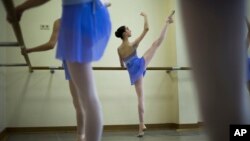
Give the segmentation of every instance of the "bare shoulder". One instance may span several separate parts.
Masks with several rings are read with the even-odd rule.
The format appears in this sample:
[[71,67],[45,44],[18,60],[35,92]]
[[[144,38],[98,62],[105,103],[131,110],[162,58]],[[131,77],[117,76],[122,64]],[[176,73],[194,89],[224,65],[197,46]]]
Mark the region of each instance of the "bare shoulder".
[[120,46],[122,45],[118,46],[117,50],[120,55],[122,51],[122,46]]

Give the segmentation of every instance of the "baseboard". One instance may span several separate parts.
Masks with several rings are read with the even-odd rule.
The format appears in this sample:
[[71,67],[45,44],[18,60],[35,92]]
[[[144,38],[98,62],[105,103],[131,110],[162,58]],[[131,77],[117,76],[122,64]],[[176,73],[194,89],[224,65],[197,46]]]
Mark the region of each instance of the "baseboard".
[[31,133],[46,132],[72,132],[76,131],[76,126],[59,126],[57,127],[9,127],[5,130],[9,133]]
[[5,128],[4,130],[0,132],[0,141],[6,141],[7,137],[7,130]]
[[198,128],[202,127],[202,124],[200,123],[196,123],[198,124],[180,124],[176,126],[178,126],[177,129],[189,129]]
[[195,131],[203,129],[203,123],[201,122],[196,123],[198,124],[181,124],[177,125],[178,127],[177,126],[176,131],[180,132],[185,131],[189,131],[193,130],[191,131],[195,130]]
[[[33,132],[31,133],[40,132],[75,132],[76,130],[76,126],[61,126],[57,127],[9,127],[5,129],[5,132],[8,133],[22,133]],[[202,123],[192,124],[181,124],[171,123],[167,123],[165,124],[146,124],[148,130],[185,130],[194,129],[198,129],[202,127]],[[138,130],[138,125],[105,125],[104,128],[104,132],[107,131],[115,132],[116,131],[134,131]]]
[[[104,131],[113,131],[111,132],[118,131],[131,131],[138,130],[138,126],[140,125],[136,124],[138,125],[108,125],[104,126]],[[172,129],[176,129],[177,125],[177,124],[168,123],[166,124],[146,124],[146,125],[149,131],[150,130],[161,130]]]

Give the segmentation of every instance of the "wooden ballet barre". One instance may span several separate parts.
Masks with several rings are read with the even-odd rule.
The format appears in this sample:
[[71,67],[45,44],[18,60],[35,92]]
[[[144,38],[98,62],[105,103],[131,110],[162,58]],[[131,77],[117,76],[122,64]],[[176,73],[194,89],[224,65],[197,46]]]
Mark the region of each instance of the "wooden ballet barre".
[[[16,20],[11,23],[13,29],[18,42],[20,47],[23,48],[25,48],[25,46],[21,30],[19,23],[17,20],[18,19],[14,19]],[[3,3],[6,11],[8,14],[9,15],[12,17],[16,17],[15,14],[16,16],[14,5],[12,0],[2,0]],[[23,55],[25,60],[27,64],[28,67],[29,65],[29,71],[32,72],[31,64],[28,56],[27,53],[24,53]]]
[[172,70],[191,70],[191,68],[189,67],[172,67]]
[[[191,70],[191,68],[187,67],[148,67],[147,70],[164,70],[168,71],[183,70]],[[32,70],[62,70],[65,68],[61,67],[56,67],[50,66],[52,67],[46,66],[38,66],[34,67],[33,65]],[[118,67],[93,67],[93,70],[126,70],[126,68]]]
[[0,64],[0,67],[18,67],[29,66],[27,64]]
[[0,42],[0,47],[19,47],[21,45],[17,42]]
[[191,70],[191,68],[189,67],[172,67],[172,69],[171,70],[167,70],[167,73],[170,73],[171,71],[184,70]]
[[[50,69],[57,70],[62,70],[65,68],[61,67],[49,67],[43,66],[39,66],[37,67],[32,67],[33,70],[52,70]],[[118,67],[93,67],[93,70],[126,70],[126,68]],[[150,67],[148,68],[146,69],[148,70],[168,70],[172,67]]]
[[64,68],[63,67],[59,67],[51,66],[52,67],[46,66],[38,66],[34,67],[33,65],[32,70],[63,70]]

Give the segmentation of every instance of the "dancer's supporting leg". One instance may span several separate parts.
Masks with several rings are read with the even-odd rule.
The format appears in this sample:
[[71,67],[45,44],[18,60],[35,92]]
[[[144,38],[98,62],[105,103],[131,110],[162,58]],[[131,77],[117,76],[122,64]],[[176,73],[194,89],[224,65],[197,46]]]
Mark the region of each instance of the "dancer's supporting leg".
[[[85,123],[84,127],[85,125],[85,137],[86,141],[99,141],[101,140],[102,130],[102,123],[103,123],[101,107],[98,96],[97,97],[96,87],[94,82],[92,68],[91,63],[81,63],[83,64],[77,63],[73,63],[67,62],[68,67],[69,69],[70,75],[78,93],[77,92],[77,97],[82,105],[85,112]],[[83,126],[78,128],[83,129]]]
[[77,127],[77,140],[80,141],[85,141],[84,138],[85,138],[84,121],[84,113],[85,115],[84,111],[83,106],[80,102],[79,96],[77,94],[77,90],[75,85],[74,85],[72,80],[69,80],[69,86],[73,101],[73,104],[76,111],[76,115]]
[[[147,129],[144,123],[144,101],[143,84],[143,76],[141,76],[141,78],[136,81],[135,85],[135,89],[137,94],[138,99],[138,103],[139,121],[140,121],[139,128],[139,132],[138,136],[140,137],[144,135],[143,130]],[[164,39],[166,34],[168,25],[172,23],[173,23],[172,17],[174,13],[174,10],[168,18],[161,32],[159,37],[154,41],[151,47],[147,50],[143,56],[143,57],[145,60],[145,70],[146,68],[152,59],[156,51],[159,47]]]
[[138,106],[139,120],[140,124],[139,125],[139,132],[138,137],[142,137],[144,134],[143,130],[146,130],[146,127],[144,123],[144,100],[143,85],[143,76],[141,76],[135,83],[135,89],[137,94],[138,100]]

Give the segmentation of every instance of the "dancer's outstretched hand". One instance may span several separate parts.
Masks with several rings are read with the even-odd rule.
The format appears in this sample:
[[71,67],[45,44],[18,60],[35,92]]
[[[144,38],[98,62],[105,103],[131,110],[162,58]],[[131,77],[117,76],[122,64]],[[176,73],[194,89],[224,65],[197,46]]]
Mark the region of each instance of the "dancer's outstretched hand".
[[105,5],[103,6],[110,7],[111,6],[111,2],[108,0],[101,0],[101,2]]
[[143,12],[140,13],[141,16],[146,17],[147,15]]

